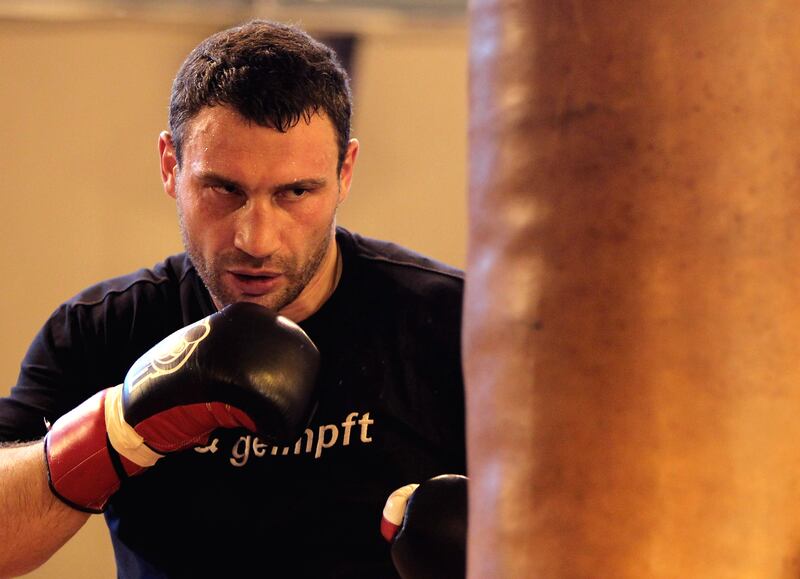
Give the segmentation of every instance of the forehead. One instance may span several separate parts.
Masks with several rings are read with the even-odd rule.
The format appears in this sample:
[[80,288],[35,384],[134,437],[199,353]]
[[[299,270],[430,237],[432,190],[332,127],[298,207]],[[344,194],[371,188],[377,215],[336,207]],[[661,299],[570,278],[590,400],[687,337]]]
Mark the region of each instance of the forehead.
[[297,124],[284,132],[249,121],[228,106],[205,107],[187,124],[182,147],[183,158],[187,164],[200,166],[204,169],[223,172],[227,170],[250,170],[252,165],[263,166],[281,166],[302,165],[310,169],[327,170],[331,164],[336,165],[338,158],[338,147],[334,126],[326,115],[315,114],[309,119],[301,118]]

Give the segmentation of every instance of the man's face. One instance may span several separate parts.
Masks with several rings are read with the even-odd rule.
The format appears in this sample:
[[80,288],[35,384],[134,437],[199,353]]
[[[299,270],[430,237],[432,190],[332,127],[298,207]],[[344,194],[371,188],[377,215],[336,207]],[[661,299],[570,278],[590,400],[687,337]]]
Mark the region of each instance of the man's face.
[[181,166],[177,166],[170,134],[162,133],[159,146],[165,190],[176,199],[183,241],[188,253],[218,308],[240,300],[254,302],[278,311],[303,296],[303,290],[319,276],[321,264],[334,243],[336,208],[348,195],[358,142],[351,141],[341,172],[337,174],[338,151],[335,131],[328,117],[314,115],[308,123],[303,119],[285,133],[248,122],[232,109],[223,106],[207,107],[186,125]]

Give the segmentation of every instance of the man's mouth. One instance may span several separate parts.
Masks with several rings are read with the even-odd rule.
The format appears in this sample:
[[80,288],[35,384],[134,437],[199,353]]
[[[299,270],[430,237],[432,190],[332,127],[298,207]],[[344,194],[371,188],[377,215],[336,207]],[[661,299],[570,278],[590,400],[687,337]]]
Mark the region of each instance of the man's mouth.
[[283,276],[278,272],[256,272],[241,270],[235,270],[228,272],[235,286],[242,294],[250,296],[257,296],[269,293],[275,289]]

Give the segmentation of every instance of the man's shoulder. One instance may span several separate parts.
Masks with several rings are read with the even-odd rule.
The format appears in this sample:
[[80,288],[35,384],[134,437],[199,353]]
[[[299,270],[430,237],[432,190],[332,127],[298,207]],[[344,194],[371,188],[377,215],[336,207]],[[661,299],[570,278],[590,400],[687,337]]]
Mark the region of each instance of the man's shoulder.
[[402,284],[408,284],[412,287],[449,289],[459,293],[463,290],[464,272],[457,268],[392,242],[371,238],[340,228],[337,231],[337,237],[345,257],[345,261],[349,258],[357,262],[356,267],[361,271],[367,270]]
[[194,270],[186,255],[182,253],[170,256],[151,267],[143,268],[127,274],[113,277],[99,282],[86,288],[65,302],[64,306],[92,308],[107,305],[109,301],[117,302],[136,301],[163,295],[174,294],[180,286]]
[[76,358],[76,349],[95,353],[102,352],[107,359],[107,366],[115,371],[129,366],[141,353],[168,334],[211,313],[210,299],[189,260],[183,253],[169,257],[153,266],[102,281],[85,289],[57,307],[45,323],[32,346],[33,351],[43,349],[45,357],[51,357],[47,352],[51,350],[70,352],[69,357]]

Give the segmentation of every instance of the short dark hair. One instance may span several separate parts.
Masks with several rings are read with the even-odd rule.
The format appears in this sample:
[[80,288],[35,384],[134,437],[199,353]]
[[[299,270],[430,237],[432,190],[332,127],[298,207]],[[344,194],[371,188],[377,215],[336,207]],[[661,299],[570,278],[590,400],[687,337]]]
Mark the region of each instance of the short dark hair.
[[169,111],[169,124],[179,166],[186,124],[204,108],[219,105],[230,106],[249,121],[284,132],[297,124],[302,118],[309,122],[313,114],[323,113],[330,119],[335,129],[339,148],[338,171],[342,166],[349,142],[352,99],[348,75],[332,50],[297,27],[265,20],[254,20],[245,24],[213,34],[197,46],[185,59],[173,83]]

